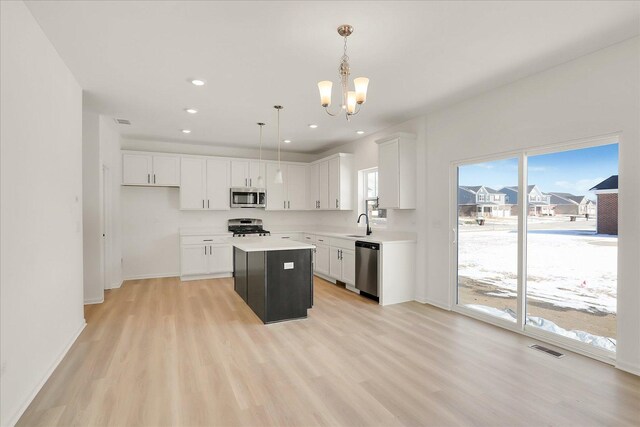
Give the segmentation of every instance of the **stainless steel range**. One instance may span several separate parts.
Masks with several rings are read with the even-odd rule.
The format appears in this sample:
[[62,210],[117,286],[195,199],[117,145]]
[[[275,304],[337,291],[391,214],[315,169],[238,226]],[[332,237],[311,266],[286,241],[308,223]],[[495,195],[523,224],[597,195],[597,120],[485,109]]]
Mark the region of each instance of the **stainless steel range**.
[[270,231],[264,230],[262,221],[261,219],[243,218],[237,218],[235,219],[228,219],[228,231],[232,232],[234,237],[247,237],[266,236],[270,236]]

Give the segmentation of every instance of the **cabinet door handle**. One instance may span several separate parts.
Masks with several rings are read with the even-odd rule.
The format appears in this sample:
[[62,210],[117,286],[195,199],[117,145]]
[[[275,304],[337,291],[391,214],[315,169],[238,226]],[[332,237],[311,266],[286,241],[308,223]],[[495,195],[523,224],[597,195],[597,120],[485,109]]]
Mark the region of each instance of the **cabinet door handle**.
[[290,209],[290,201],[286,202],[288,203],[288,209]]
[[207,248],[205,245],[204,249],[204,253],[206,256],[207,252]]
[[150,174],[148,174],[148,183],[150,183]]
[[202,203],[202,207],[204,210],[205,206],[205,201],[203,198]]
[[336,199],[336,208],[338,208],[338,199]]
[[283,201],[283,209],[286,209],[286,201]]
[[153,177],[153,182],[155,185],[156,181],[156,176],[154,172]]
[[249,178],[249,186],[252,187],[252,178]]
[[209,246],[209,255],[212,255],[212,246]]
[[211,200],[207,199],[207,208],[211,207],[210,206],[210,201]]

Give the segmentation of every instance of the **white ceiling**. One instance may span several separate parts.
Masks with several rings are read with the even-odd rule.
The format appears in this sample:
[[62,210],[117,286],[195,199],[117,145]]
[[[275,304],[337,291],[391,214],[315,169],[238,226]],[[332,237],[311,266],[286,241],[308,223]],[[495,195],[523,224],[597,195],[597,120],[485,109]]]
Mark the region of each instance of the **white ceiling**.
[[[285,147],[289,151],[314,152],[361,137],[354,133],[358,128],[370,133],[417,116],[429,110],[474,95],[637,35],[639,31],[639,2],[403,2],[353,1],[325,2],[94,1],[28,1],[30,9],[84,89],[92,109],[108,115],[133,121],[130,127],[120,126],[125,137],[243,147],[257,145],[257,121],[266,121],[267,144],[276,145],[274,103],[286,106],[282,114],[282,137],[294,141]],[[330,79],[337,83],[337,70],[343,42],[334,29],[341,23],[353,24],[355,31],[348,41],[353,77],[363,75],[370,78],[369,95],[362,112],[348,123],[342,118],[328,117],[319,104],[316,81]],[[191,78],[206,79],[207,85],[198,89],[186,81]],[[187,107],[199,108],[200,114],[188,115],[182,110]],[[190,135],[179,133],[182,128],[193,129]],[[308,129],[310,122],[320,125],[317,129]],[[334,102],[339,96],[334,82]]]

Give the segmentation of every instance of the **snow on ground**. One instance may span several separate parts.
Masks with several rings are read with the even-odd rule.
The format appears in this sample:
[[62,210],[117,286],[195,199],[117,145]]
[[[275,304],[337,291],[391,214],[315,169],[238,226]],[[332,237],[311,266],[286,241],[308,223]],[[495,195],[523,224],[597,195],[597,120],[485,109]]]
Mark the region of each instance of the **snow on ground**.
[[[595,313],[616,313],[617,273],[617,236],[597,235],[590,227],[594,222],[568,223],[559,219],[538,221],[531,219],[532,226],[528,234],[527,261],[527,298],[548,303],[560,308],[569,308]],[[458,238],[459,262],[459,275],[494,285],[500,289],[494,296],[515,297],[517,286],[517,233],[514,219],[510,222],[504,221],[480,227],[476,225],[461,225]]]

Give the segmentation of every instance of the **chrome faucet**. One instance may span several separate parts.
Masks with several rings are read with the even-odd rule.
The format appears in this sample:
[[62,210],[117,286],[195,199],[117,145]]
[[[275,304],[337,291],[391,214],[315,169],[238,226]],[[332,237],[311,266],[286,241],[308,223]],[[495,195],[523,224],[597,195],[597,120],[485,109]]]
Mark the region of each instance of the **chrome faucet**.
[[369,219],[367,214],[366,213],[362,213],[358,218],[357,223],[359,224],[361,217],[364,216],[366,220],[366,234],[367,236],[372,234],[372,231],[369,224]]

